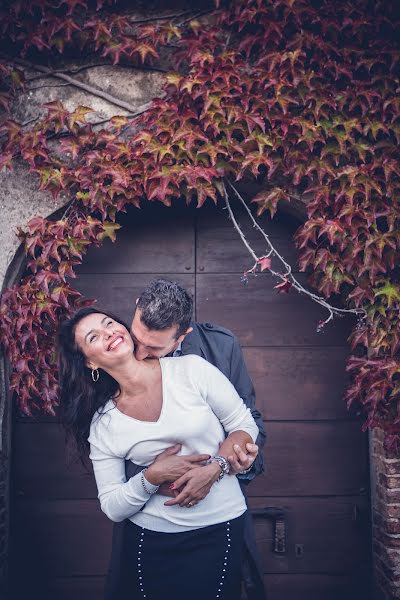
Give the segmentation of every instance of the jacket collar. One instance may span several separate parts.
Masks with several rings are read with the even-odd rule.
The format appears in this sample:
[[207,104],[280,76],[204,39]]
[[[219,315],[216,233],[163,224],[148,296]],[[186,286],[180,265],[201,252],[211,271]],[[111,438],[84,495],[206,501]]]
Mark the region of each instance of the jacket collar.
[[193,331],[186,336],[182,343],[181,351],[183,355],[191,354],[195,354],[204,358],[205,358],[205,354],[202,347],[202,340],[197,327],[196,324],[192,323]]

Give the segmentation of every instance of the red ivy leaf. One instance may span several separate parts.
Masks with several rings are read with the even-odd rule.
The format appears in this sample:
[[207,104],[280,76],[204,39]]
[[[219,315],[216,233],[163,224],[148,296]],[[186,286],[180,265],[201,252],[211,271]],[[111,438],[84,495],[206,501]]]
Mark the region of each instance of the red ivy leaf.
[[289,293],[290,288],[292,287],[292,283],[290,281],[286,280],[285,280],[282,282],[274,286],[274,289],[276,289],[278,293]]
[[258,216],[262,215],[265,210],[269,210],[272,218],[276,214],[278,202],[282,200],[290,201],[290,197],[287,191],[279,187],[275,187],[271,190],[266,190],[259,193],[253,198],[252,203],[258,204],[257,213]]
[[257,263],[260,267],[260,270],[263,271],[268,269],[272,266],[272,262],[270,258],[268,257],[261,257],[257,262]]

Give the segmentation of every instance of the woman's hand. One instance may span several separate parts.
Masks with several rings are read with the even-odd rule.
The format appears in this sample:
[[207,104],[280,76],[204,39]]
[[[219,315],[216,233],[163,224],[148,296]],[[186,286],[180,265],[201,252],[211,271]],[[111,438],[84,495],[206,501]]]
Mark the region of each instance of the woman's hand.
[[191,507],[207,496],[212,486],[218,478],[221,472],[220,466],[216,463],[212,463],[201,467],[196,466],[178,479],[175,482],[171,487],[172,490],[180,490],[176,498],[163,503],[167,506],[172,506],[178,504],[182,507]]
[[178,456],[175,454],[181,449],[181,444],[176,444],[159,454],[153,463],[148,468],[145,475],[147,480],[154,485],[159,485],[170,482],[174,482],[194,467],[205,463],[211,456],[207,454],[182,455]]

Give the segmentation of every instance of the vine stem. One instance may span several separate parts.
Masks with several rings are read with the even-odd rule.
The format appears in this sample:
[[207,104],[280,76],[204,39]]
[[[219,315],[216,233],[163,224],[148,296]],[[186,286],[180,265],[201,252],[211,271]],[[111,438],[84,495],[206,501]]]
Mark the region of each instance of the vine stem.
[[[109,62],[99,62],[80,66],[78,67],[74,67],[54,69],[51,72],[51,74],[58,73],[76,74],[83,71],[99,67],[107,67],[111,66]],[[129,69],[136,71],[151,72],[156,72],[167,73],[168,71],[159,67],[148,67],[144,65],[137,66],[127,65],[119,63],[118,67],[122,68]],[[29,83],[33,81],[42,79],[50,76],[50,74],[41,73],[42,74],[33,75],[25,79]]]
[[101,98],[116,106],[124,109],[136,116],[141,114],[150,107],[151,101],[137,108],[134,107],[129,103],[110,94],[78,80],[65,73],[54,71],[44,66],[35,64],[25,60],[3,56],[6,61],[34,70],[44,73],[51,77],[61,79],[78,88],[82,89],[90,94]]
[[267,243],[269,250],[266,255],[259,258],[249,244],[234,215],[229,199],[225,184],[223,184],[224,196],[225,202],[228,212],[233,224],[245,246],[253,258],[256,263],[245,274],[256,272],[257,267],[262,259],[267,258],[272,255],[276,257],[282,264],[287,272],[281,273],[269,268],[267,269],[273,276],[284,282],[290,281],[291,285],[300,293],[309,297],[315,302],[328,310],[329,314],[328,318],[320,323],[318,327],[319,332],[329,321],[333,320],[334,315],[342,316],[348,314],[362,315],[362,319],[367,317],[366,310],[361,308],[349,309],[334,307],[322,297],[308,290],[301,285],[292,273],[292,269],[289,263],[285,260],[272,243],[269,237],[255,219],[245,201],[239,192],[231,182],[227,180],[228,184],[243,205],[253,224],[253,227],[259,231]]
[[[157,17],[152,17],[134,20],[129,21],[131,25],[149,23],[168,20],[172,21],[173,20],[182,17],[187,17],[188,21],[201,15],[210,13],[213,10],[205,10],[198,13],[193,13],[193,10],[189,10],[178,14],[165,15]],[[178,25],[182,25],[179,22]]]

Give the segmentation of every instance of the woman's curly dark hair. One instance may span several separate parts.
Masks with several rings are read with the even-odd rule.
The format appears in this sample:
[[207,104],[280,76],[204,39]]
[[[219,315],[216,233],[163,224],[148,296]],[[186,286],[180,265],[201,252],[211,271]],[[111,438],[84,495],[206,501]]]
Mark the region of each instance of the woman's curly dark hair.
[[108,311],[104,311],[99,308],[90,307],[81,309],[69,318],[63,321],[60,326],[58,336],[59,382],[60,421],[65,431],[69,448],[73,447],[84,464],[89,446],[88,440],[91,421],[96,411],[102,414],[102,409],[110,398],[115,397],[120,390],[117,381],[102,369],[97,383],[92,380],[91,370],[86,364],[86,358],[74,339],[77,324],[85,317],[92,314],[105,314],[129,330],[125,323]]

